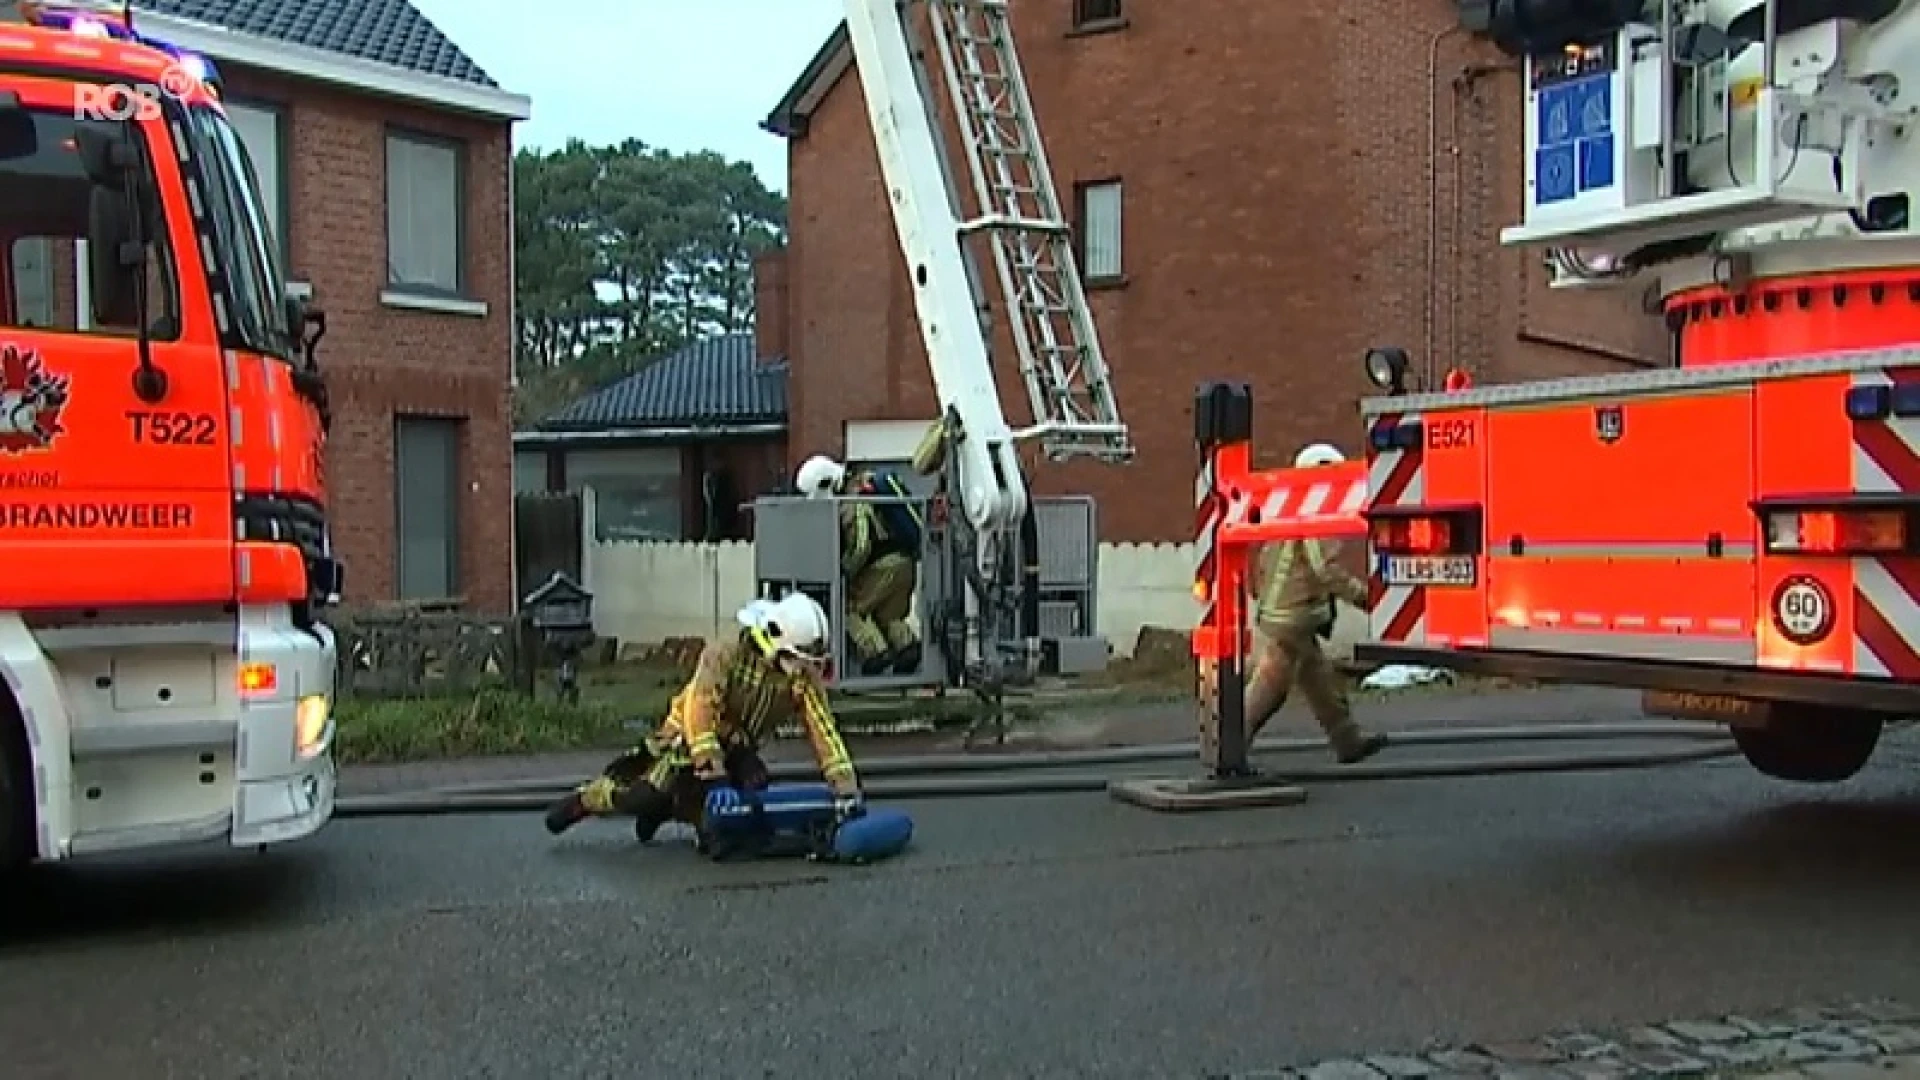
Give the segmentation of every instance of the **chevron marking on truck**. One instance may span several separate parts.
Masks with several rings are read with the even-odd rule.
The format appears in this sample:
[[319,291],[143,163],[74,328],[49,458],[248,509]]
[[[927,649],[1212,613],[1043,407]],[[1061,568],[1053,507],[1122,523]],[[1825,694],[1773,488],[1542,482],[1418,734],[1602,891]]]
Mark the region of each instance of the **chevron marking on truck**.
[[[1196,529],[1195,589],[1202,601],[1203,609],[1196,625],[1204,627],[1211,624],[1215,600],[1211,587],[1214,576],[1215,534],[1221,516],[1220,497],[1214,487],[1214,468],[1211,456],[1206,456],[1198,473],[1194,492]],[[1207,586],[1203,595],[1199,592],[1203,583]]]
[[[1854,597],[1853,638],[1853,671],[1858,675],[1920,680],[1920,558],[1853,558]],[[1853,423],[1853,461],[1854,489],[1859,492],[1920,494],[1920,418],[1898,417]],[[1854,386],[1920,386],[1920,369],[1897,368],[1890,371],[1860,372],[1853,377]]]
[[[1370,597],[1369,627],[1373,638],[1387,642],[1419,642],[1425,639],[1426,588],[1422,586],[1385,586],[1376,566],[1369,575]],[[1422,448],[1375,450],[1370,438],[1368,486],[1372,494],[1370,506],[1378,508],[1419,505],[1424,499],[1424,464]],[[1373,430],[1393,429],[1405,424],[1422,422],[1420,414],[1383,414],[1374,423]]]

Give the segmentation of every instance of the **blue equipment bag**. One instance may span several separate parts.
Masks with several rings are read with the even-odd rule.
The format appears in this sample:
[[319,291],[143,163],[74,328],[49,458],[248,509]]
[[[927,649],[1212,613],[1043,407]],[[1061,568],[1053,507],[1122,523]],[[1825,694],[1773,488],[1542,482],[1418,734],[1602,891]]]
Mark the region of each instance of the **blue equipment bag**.
[[[922,528],[919,516],[912,502],[893,502],[875,505],[876,512],[888,535],[883,549],[918,559],[922,552]],[[911,499],[911,494],[894,472],[882,470],[872,474],[875,495]]]
[[776,784],[758,792],[743,792],[731,786],[717,786],[708,793],[701,843],[706,853],[717,860],[745,857],[804,856],[823,860],[862,864],[898,855],[912,839],[912,819],[897,810],[871,810],[839,823],[832,789],[823,783],[805,784]]
[[869,809],[862,815],[842,823],[833,835],[831,861],[861,865],[890,858],[902,852],[912,840],[913,822],[909,816],[897,809]]

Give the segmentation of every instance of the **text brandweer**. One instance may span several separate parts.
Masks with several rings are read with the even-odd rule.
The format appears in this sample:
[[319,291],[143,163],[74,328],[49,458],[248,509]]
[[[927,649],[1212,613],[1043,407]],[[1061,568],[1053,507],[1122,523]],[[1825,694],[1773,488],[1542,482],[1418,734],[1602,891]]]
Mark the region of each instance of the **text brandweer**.
[[8,529],[182,529],[193,525],[193,508],[190,504],[164,502],[108,503],[1,504],[0,519]]

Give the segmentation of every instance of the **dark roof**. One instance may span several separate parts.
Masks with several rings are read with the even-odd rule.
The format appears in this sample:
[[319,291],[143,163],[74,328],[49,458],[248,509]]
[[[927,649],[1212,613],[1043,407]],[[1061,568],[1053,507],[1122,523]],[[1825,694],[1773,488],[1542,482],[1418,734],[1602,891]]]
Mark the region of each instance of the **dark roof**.
[[784,138],[804,137],[808,120],[820,97],[851,67],[850,58],[851,44],[847,24],[843,20],[829,36],[779,102],[761,125],[762,129]]
[[754,339],[751,333],[734,333],[696,342],[624,379],[575,401],[539,425],[542,431],[567,431],[730,426],[786,423],[788,416],[788,366],[785,362],[763,363],[757,359]]
[[409,71],[495,88],[498,84],[407,0],[135,0],[135,9],[173,18],[197,21],[234,31],[385,64]]

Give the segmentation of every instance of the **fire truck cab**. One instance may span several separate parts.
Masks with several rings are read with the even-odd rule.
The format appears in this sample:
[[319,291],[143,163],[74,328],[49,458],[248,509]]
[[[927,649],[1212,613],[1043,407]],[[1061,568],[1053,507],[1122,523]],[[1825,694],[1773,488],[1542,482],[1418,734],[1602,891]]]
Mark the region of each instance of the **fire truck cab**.
[[331,556],[324,505],[325,388],[313,356],[325,319],[290,299],[251,165],[221,106],[217,77],[206,60],[140,36],[119,8],[21,3],[25,24],[0,24],[0,399],[0,867],[205,840],[252,847],[308,836],[329,820],[333,805],[332,720],[335,642],[317,615],[339,592],[342,568]]

